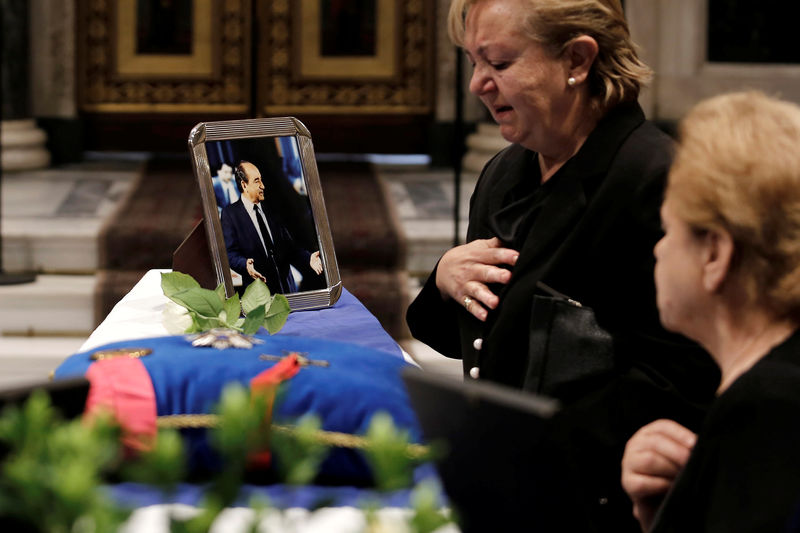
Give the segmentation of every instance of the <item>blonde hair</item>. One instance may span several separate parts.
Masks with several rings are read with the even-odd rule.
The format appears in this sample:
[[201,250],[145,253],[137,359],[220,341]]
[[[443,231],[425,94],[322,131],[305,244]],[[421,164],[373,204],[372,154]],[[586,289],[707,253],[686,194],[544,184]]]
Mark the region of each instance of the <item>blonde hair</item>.
[[790,316],[800,320],[800,106],[755,92],[740,92],[713,97],[695,106],[681,123],[679,148],[670,173],[666,194],[676,215],[697,231],[723,229],[732,236],[735,248],[732,272],[751,302],[760,303],[778,316]]
[[[635,45],[631,38],[620,0],[517,0],[528,7],[527,15],[521,23],[524,31],[532,40],[541,44],[555,58],[562,54],[573,39],[582,35],[592,36],[598,44],[599,50],[589,75],[589,86],[591,94],[599,108],[605,111],[622,102],[636,100],[642,87],[648,83],[652,76],[652,70],[639,59]],[[466,16],[470,7],[485,0],[452,0],[448,16],[448,31],[451,39],[457,46],[463,46]]]

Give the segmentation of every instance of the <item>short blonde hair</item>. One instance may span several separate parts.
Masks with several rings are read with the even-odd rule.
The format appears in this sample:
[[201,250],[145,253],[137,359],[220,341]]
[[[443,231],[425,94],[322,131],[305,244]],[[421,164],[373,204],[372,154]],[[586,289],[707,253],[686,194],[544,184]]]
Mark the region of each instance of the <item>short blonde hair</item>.
[[675,215],[697,231],[723,229],[731,235],[735,244],[732,272],[745,290],[750,302],[758,302],[778,316],[791,316],[800,320],[800,106],[755,92],[738,92],[711,98],[695,106],[681,122],[679,147],[669,177],[666,194]]
[[[518,0],[521,4],[529,7],[527,15],[522,22],[522,28],[532,40],[541,44],[554,57],[559,57],[573,39],[582,35],[592,36],[598,44],[599,50],[589,76],[590,91],[598,107],[605,111],[622,102],[636,100],[642,87],[648,83],[652,76],[652,70],[641,61],[631,38],[620,0]],[[485,0],[452,0],[448,17],[448,29],[451,40],[458,46],[463,46],[466,16],[470,7]]]

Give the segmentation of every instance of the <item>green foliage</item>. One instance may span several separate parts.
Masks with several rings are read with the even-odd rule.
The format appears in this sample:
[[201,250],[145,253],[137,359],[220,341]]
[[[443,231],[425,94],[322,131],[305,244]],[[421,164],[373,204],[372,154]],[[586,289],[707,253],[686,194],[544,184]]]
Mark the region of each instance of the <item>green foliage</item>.
[[265,328],[272,334],[281,330],[288,318],[290,311],[289,303],[285,296],[279,294],[274,297],[268,309],[265,308],[266,312],[265,321],[264,319]]
[[32,530],[51,532],[81,530],[114,531],[127,519],[128,512],[121,510],[110,501],[105,493],[97,489],[102,480],[102,476],[118,464],[120,458],[119,431],[106,419],[98,419],[91,425],[85,425],[78,420],[65,423],[59,419],[46,393],[36,390],[22,408],[8,407],[0,420],[0,440],[10,450],[2,466],[2,475],[0,479],[0,516],[12,517]]
[[265,306],[260,306],[248,312],[242,325],[242,331],[244,334],[251,335],[257,332],[264,322],[265,318]]
[[413,514],[409,524],[414,533],[431,533],[443,526],[453,521],[441,511],[437,495],[439,490],[437,485],[428,481],[424,481],[417,485],[414,489],[411,496],[411,506],[413,510]]
[[266,450],[268,446],[269,432],[265,424],[265,418],[267,411],[267,400],[263,394],[251,394],[249,390],[237,383],[232,383],[225,387],[222,393],[221,399],[215,410],[219,416],[219,425],[212,430],[210,436],[212,443],[227,464],[232,464],[243,469],[248,455],[257,452]]
[[[225,313],[226,321],[227,323],[229,318],[238,320],[240,314],[241,308],[240,300],[238,294],[234,293],[232,297],[225,300],[223,304],[223,310]],[[234,325],[236,324],[234,321]]]
[[269,301],[270,296],[270,292],[265,283],[262,282],[258,283],[256,282],[260,280],[256,280],[245,289],[244,296],[242,300],[242,309],[246,316],[257,307]]
[[267,411],[267,398],[262,394],[252,394],[240,384],[230,384],[224,388],[220,401],[215,410],[219,417],[219,424],[210,431],[209,437],[213,446],[219,453],[225,466],[212,480],[207,489],[200,507],[200,514],[186,521],[172,519],[171,528],[172,533],[200,533],[208,531],[220,513],[236,501],[244,477],[248,459],[253,454],[267,449],[269,433],[265,423],[265,418]]
[[[378,412],[371,418],[366,435],[367,443],[364,452],[372,471],[377,489],[386,491],[404,488],[412,485],[413,472],[414,468],[437,454],[436,448],[429,449],[425,454],[410,454],[409,432],[397,429],[391,416],[385,412]],[[412,533],[430,533],[453,521],[440,510],[438,499],[438,487],[432,482],[424,481],[413,488],[411,496],[411,505],[413,512],[408,524]],[[381,528],[375,524],[378,505],[374,502],[365,504],[368,520],[377,530]]]
[[[171,297],[170,295],[194,288],[201,288],[198,282],[189,275],[179,272],[173,272],[169,273],[162,273],[161,282],[162,290],[167,297]],[[221,297],[224,298],[224,287],[217,287],[222,289]]]
[[387,491],[407,487],[411,485],[413,474],[413,467],[421,461],[410,458],[407,452],[410,443],[408,432],[398,430],[389,414],[385,412],[378,412],[372,417],[366,434],[368,445],[365,450],[365,455],[372,470],[375,483],[378,489]]
[[[123,459],[119,427],[109,418],[97,417],[91,425],[78,420],[61,421],[44,391],[35,391],[22,408],[8,407],[0,417],[0,442],[8,451],[0,470],[0,517],[16,519],[19,530],[59,533],[118,530],[130,514],[99,487],[110,478],[142,482],[158,486],[167,494],[186,477],[185,454],[180,434],[173,430],[159,430],[155,448]],[[268,448],[269,440],[280,459],[281,472],[287,483],[297,485],[312,482],[330,447],[320,436],[320,419],[314,416],[303,417],[289,430],[270,432],[266,415],[270,400],[262,394],[253,394],[241,384],[225,387],[217,408],[219,424],[208,432],[211,442],[220,455],[225,466],[209,483],[197,515],[188,520],[171,517],[171,532],[199,533],[208,531],[220,513],[235,502],[244,479],[248,458]],[[409,454],[407,433],[397,429],[388,414],[380,413],[373,417],[366,435],[364,449],[379,489],[386,490],[410,486],[412,469],[428,457]],[[436,486],[421,484],[412,493],[413,514],[408,523],[414,533],[431,533],[451,520],[439,510]],[[265,501],[252,501],[256,512],[251,527],[253,532],[268,506]],[[365,505],[370,522],[374,521],[378,503]]]
[[[226,299],[224,286],[220,285],[214,290],[203,289],[190,275],[179,272],[162,273],[161,284],[165,296],[188,311],[191,322],[184,333],[195,333],[207,331],[214,328],[229,328],[248,335],[255,334],[262,326],[271,334],[278,332],[284,325],[290,312],[288,301],[283,294],[271,295],[267,285],[257,279],[247,287],[240,301],[238,294]],[[243,321],[240,317],[241,310],[247,315]]]
[[321,427],[321,420],[315,416],[309,415],[300,419],[291,432],[275,431],[271,438],[272,446],[278,457],[277,462],[283,478],[290,485],[301,485],[309,483],[315,478],[321,464],[329,454],[329,449],[318,440],[317,435]]
[[171,493],[185,477],[186,473],[185,454],[182,437],[177,430],[161,429],[158,433],[155,445],[152,449],[140,453],[136,460],[124,464],[122,470],[122,478],[159,487],[164,493]]

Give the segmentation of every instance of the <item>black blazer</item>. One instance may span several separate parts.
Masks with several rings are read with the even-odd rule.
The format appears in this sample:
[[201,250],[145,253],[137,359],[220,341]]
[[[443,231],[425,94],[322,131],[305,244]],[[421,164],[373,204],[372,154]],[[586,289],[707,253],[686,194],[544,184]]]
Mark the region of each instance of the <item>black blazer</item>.
[[247,273],[246,261],[249,257],[254,259],[254,268],[266,278],[268,287],[272,293],[295,292],[297,288],[291,273],[290,264],[306,275],[309,271],[310,253],[298,246],[287,229],[270,216],[262,202],[262,209],[268,220],[276,253],[274,258],[268,258],[252,220],[241,199],[223,208],[221,215],[221,224],[230,266],[235,271],[243,277],[243,288],[247,287],[254,279]]
[[791,337],[773,349],[733,383],[714,403],[687,464],[658,513],[651,533],[707,533],[748,532],[752,533],[800,531],[800,463],[797,458],[800,447],[800,426],[797,421],[800,410],[800,332],[796,331]]
[[[674,418],[689,427],[697,427],[719,381],[718,370],[705,352],[681,338],[667,333],[660,325],[655,304],[653,247],[661,235],[659,209],[673,146],[668,136],[646,121],[639,105],[631,102],[614,108],[597,126],[577,153],[548,181],[549,193],[523,244],[509,284],[497,288],[501,303],[482,324],[455,301],[443,301],[435,284],[435,270],[407,312],[407,320],[412,334],[446,356],[463,359],[465,374],[477,366],[481,378],[520,388],[527,371],[532,300],[539,280],[594,310],[598,323],[612,335],[614,343],[614,370],[609,378],[549,392],[569,407],[563,416],[567,447],[575,446],[575,464],[581,465],[582,486],[593,510],[609,518],[595,520],[601,531],[605,522],[611,530],[637,529],[630,517],[630,504],[619,486],[619,463],[626,440],[642,425],[659,417]],[[506,207],[519,183],[540,177],[535,153],[515,144],[496,155],[484,168],[471,199],[467,240],[494,237],[490,218]],[[476,350],[473,341],[480,337],[483,348]],[[570,441],[573,429],[582,435]]]

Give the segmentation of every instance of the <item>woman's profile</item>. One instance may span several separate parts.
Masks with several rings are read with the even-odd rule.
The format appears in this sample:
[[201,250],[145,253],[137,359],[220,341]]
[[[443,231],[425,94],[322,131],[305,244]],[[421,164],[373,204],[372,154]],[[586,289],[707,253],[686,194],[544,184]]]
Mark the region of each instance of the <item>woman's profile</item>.
[[666,328],[685,334],[706,348],[720,368],[722,377],[717,397],[698,435],[673,420],[657,420],[638,431],[627,445],[623,461],[623,485],[634,502],[634,512],[645,531],[753,532],[784,531],[800,500],[800,425],[796,422],[800,407],[800,164],[800,106],[757,93],[747,92],[714,97],[697,105],[682,121],[680,146],[670,176],[661,215],[666,233],[655,249],[657,298],[661,320]]

